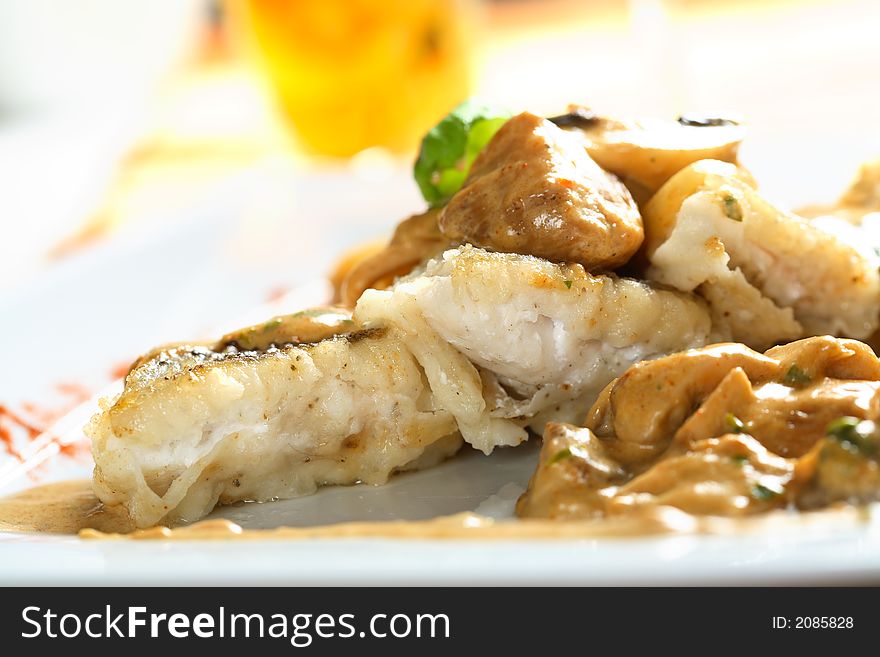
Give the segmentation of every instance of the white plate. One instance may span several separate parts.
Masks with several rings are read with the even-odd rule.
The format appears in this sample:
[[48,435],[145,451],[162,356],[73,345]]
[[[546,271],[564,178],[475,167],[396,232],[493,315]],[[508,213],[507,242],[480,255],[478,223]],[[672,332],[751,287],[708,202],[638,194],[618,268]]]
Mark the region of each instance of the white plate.
[[[354,540],[170,541],[85,541],[74,537],[0,534],[0,581],[4,584],[382,585],[457,584],[531,585],[880,584],[880,512],[861,526],[844,530],[802,530],[786,528],[760,535],[722,536],[683,535],[641,538],[562,541]],[[468,509],[499,517],[509,516],[533,466],[536,453],[534,444],[486,457],[471,451],[430,471],[402,475],[382,489],[362,486],[326,489],[309,498],[256,505],[243,505],[219,510],[212,516],[231,518],[247,527],[270,527],[283,524],[302,525],[355,519],[424,518]]]
[[[258,257],[243,257],[251,224],[241,225],[248,201],[260,187],[253,179],[230,183],[214,201],[151,232],[120,236],[112,243],[58,266],[0,298],[0,344],[3,350],[0,402],[16,406],[27,399],[41,401],[54,395],[53,385],[72,379],[96,389],[107,384],[109,369],[157,342],[204,334],[244,317],[249,307],[260,306],[255,318],[321,301],[324,285],[310,282],[333,253],[389,225],[416,203],[411,197],[387,199],[377,196],[376,188],[399,189],[406,174],[380,185],[345,173],[300,178],[276,222],[259,224],[256,229],[272,236],[272,250]],[[780,528],[767,534],[735,536],[682,536],[564,541],[282,540],[211,542],[115,542],[42,535],[0,534],[0,584],[530,584],[880,583],[880,516],[876,512],[864,524],[844,530]],[[230,507],[214,512],[249,527],[316,524],[357,519],[418,519],[467,510],[508,518],[533,469],[537,446],[532,444],[486,456],[469,451],[432,470],[399,476],[384,488],[357,486],[324,489],[312,497],[274,503]],[[90,460],[55,455],[29,477],[0,455],[0,491],[7,492],[41,481],[88,476]],[[59,428],[69,436],[77,436],[93,402]],[[295,284],[295,291],[270,304],[262,304],[267,292],[280,284]],[[281,223],[291,216],[315,217],[314,221],[288,227]],[[350,199],[364,199],[355,214],[347,205]],[[344,184],[346,195],[329,193]]]

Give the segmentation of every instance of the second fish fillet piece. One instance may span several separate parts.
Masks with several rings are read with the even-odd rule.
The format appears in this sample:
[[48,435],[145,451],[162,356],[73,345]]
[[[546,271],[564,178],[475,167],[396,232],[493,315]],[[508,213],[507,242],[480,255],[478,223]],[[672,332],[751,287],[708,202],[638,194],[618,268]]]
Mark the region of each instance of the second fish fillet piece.
[[644,208],[646,236],[645,251],[649,261],[648,277],[681,290],[695,291],[708,300],[716,325],[729,327],[732,338],[758,350],[805,336],[828,334],[862,339],[870,335],[880,323],[880,279],[875,262],[851,246],[800,217],[775,208],[752,187],[734,165],[704,160],[674,175]]
[[488,453],[500,441],[506,445],[526,439],[523,429],[499,439],[497,418],[505,418],[540,431],[550,418],[579,416],[606,384],[635,362],[699,345],[726,336],[713,334],[707,306],[691,295],[658,288],[647,283],[611,275],[591,275],[580,265],[561,265],[531,256],[491,252],[468,245],[447,251],[416,274],[399,281],[391,290],[366,290],[354,313],[365,326],[393,326],[416,356],[443,408],[453,413],[466,442]]

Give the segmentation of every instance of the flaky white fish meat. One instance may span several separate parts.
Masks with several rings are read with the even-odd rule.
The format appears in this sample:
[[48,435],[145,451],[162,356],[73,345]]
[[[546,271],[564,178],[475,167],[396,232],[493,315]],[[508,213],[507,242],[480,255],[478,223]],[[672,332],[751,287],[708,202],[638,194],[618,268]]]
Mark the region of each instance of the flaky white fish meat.
[[807,336],[828,334],[862,339],[872,334],[880,320],[880,278],[875,261],[835,236],[815,226],[807,220],[775,208],[754,189],[749,176],[731,164],[702,160],[680,171],[665,184],[644,208],[648,277],[684,291],[696,291],[709,301],[716,325],[729,327],[732,338],[756,349]]
[[95,461],[95,490],[104,503],[125,505],[137,526],[198,519],[218,504],[306,495],[325,484],[382,483],[395,471],[428,466],[455,452],[464,441],[485,452],[525,441],[527,425],[541,428],[548,419],[568,420],[583,413],[599,389],[637,360],[705,344],[710,337],[711,323],[705,304],[692,296],[617,277],[589,275],[580,265],[558,265],[529,256],[491,253],[470,246],[451,250],[388,290],[365,292],[350,320],[338,312],[323,334],[294,320],[277,319],[224,338],[215,345],[160,349],[140,360],[128,375],[122,395],[106,405],[89,426]]
[[[712,328],[706,307],[690,295],[659,289],[640,281],[608,275],[590,275],[579,265],[560,265],[530,256],[490,252],[467,245],[447,252],[416,275],[400,281],[389,291],[367,290],[361,298],[354,314],[368,326],[393,326],[416,354],[434,390],[449,393],[442,404],[454,414],[466,441],[487,453],[498,439],[497,426],[490,425],[487,418],[520,417],[540,432],[548,417],[580,413],[605,384],[635,362],[707,342]],[[521,429],[503,443],[510,444],[526,439]],[[441,387],[448,381],[455,381],[455,388]],[[485,408],[481,396],[490,399]]]

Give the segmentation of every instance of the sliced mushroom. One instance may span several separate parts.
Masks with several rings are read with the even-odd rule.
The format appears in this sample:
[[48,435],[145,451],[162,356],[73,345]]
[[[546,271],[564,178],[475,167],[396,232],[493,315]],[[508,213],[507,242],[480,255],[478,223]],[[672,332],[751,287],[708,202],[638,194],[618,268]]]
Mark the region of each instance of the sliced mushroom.
[[689,451],[669,456],[618,489],[608,502],[608,514],[632,513],[637,510],[662,506],[672,506],[692,514],[734,517],[751,515],[784,506],[786,502],[785,487],[791,479],[793,466],[789,460],[773,454],[751,436],[729,434],[696,442]]
[[383,248],[371,248],[360,256],[355,255],[352,259],[344,260],[338,267],[332,278],[336,291],[335,300],[345,307],[353,307],[365,289],[387,289],[396,278],[408,274],[418,265],[443,251],[450,246],[449,240],[442,235],[437,224],[438,210],[430,210],[424,213],[409,217],[398,225],[389,243]]
[[231,347],[241,351],[264,351],[273,346],[316,343],[327,338],[352,332],[356,327],[349,310],[339,308],[329,307],[311,309],[289,315],[277,316],[263,323],[234,331],[225,335],[215,344],[214,351],[221,351]]
[[638,363],[606,388],[590,411],[585,424],[599,437],[611,440],[608,447],[614,457],[628,467],[636,467],[655,459],[669,447],[676,432],[699,404],[721,383],[732,369],[740,368],[751,378],[763,380],[775,378],[781,368],[777,362],[740,344],[721,344],[671,355],[660,359]]
[[601,167],[619,176],[640,203],[645,201],[673,175],[688,165],[699,160],[712,159],[733,163],[737,162],[738,149],[745,133],[744,126],[730,119],[716,118],[682,117],[677,121],[646,120],[624,121],[603,117],[584,107],[570,106],[568,114],[550,119],[557,124],[582,135],[589,154]]
[[604,488],[625,482],[629,477],[622,467],[606,454],[603,443],[588,429],[561,423],[549,423],[545,429],[543,445],[537,467],[529,483],[527,492],[518,500],[516,510],[519,517],[537,517],[557,519],[591,518],[605,516],[605,501],[602,494]]
[[698,515],[744,516],[784,507],[793,502],[802,508],[816,508],[836,502],[866,503],[880,498],[880,431],[875,423],[880,415],[880,361],[865,344],[825,336],[801,340],[760,354],[738,344],[715,345],[636,364],[606,388],[591,410],[583,428],[548,423],[539,464],[516,508],[520,516],[570,519],[633,514],[667,505]]
[[771,451],[782,456],[802,456],[824,435],[830,420],[845,415],[868,418],[880,416],[880,362],[867,345],[860,342],[823,336],[801,340],[760,354],[740,344],[723,344],[687,351],[635,365],[607,387],[589,412],[585,425],[606,442],[607,452],[626,467],[640,468],[674,445],[677,451],[688,449],[697,441],[733,432],[748,432]]
[[829,436],[815,445],[813,449],[796,463],[794,480],[795,502],[800,509],[816,509],[835,503],[845,503],[864,504],[880,500],[880,431],[874,421],[860,421],[856,418],[845,417],[839,419],[829,427]]

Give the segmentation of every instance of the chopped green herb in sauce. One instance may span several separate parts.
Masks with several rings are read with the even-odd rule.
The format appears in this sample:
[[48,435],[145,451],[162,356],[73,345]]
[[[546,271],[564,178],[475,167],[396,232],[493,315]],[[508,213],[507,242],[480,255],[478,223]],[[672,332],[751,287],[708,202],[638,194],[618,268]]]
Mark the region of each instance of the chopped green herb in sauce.
[[727,193],[722,198],[724,211],[727,217],[735,221],[739,222],[743,221],[743,214],[741,206],[735,197],[731,194]]
[[862,420],[855,417],[845,416],[831,422],[826,431],[828,436],[837,440],[849,451],[868,455],[876,453],[878,444],[877,427],[874,422]]
[[741,420],[732,413],[729,412],[724,415],[724,426],[729,433],[743,433],[745,430],[745,425],[742,420]]
[[573,281],[571,280],[564,280],[564,283],[567,289],[571,289],[571,288]]
[[811,377],[802,369],[796,364],[792,364],[782,380],[784,384],[794,387],[806,385],[811,382]]
[[281,325],[283,320],[280,316],[268,321],[263,325],[262,330],[263,332],[267,332],[273,330]]
[[731,457],[731,461],[733,461],[737,465],[741,467],[746,464],[749,460],[747,456],[741,455],[736,455]]
[[563,460],[570,458],[572,454],[569,448],[565,448],[555,453],[544,465],[549,466],[555,464]]
[[780,495],[782,491],[775,491],[761,484],[755,484],[751,491],[751,496],[755,499],[761,501],[769,501],[774,499]]

